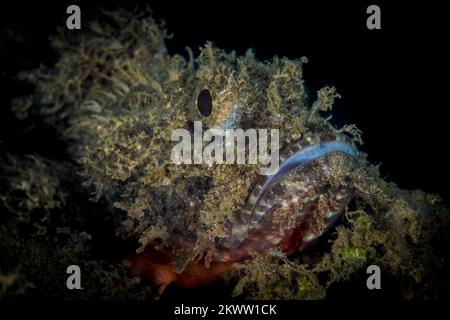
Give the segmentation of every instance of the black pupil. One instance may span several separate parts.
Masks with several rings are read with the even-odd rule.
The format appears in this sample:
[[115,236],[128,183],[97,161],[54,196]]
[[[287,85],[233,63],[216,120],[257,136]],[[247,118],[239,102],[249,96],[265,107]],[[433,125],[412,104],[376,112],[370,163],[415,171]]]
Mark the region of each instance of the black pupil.
[[211,114],[212,110],[212,98],[210,93],[209,90],[205,89],[199,93],[197,100],[197,107],[199,111],[203,116],[207,117]]

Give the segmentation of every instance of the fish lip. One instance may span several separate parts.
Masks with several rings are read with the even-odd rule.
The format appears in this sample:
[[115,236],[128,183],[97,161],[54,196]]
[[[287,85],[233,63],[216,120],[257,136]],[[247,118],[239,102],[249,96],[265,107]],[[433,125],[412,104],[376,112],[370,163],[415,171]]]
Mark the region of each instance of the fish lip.
[[279,183],[288,172],[330,154],[339,152],[355,157],[359,151],[351,144],[346,142],[336,141],[321,141],[317,144],[309,146],[295,153],[281,164],[277,171],[266,180],[257,199],[252,207],[250,218],[248,222],[249,224],[254,221],[257,223],[254,219],[254,213],[261,200],[270,188]]
[[[247,199],[246,203],[238,213],[238,218],[230,221],[232,226],[228,229],[230,233],[216,242],[218,248],[225,249],[231,249],[239,247],[244,240],[251,229],[260,222],[267,213],[272,212],[276,205],[274,203],[267,211],[260,215],[255,220],[255,212],[265,195],[283,179],[289,173],[298,168],[320,159],[330,154],[337,153],[347,154],[350,158],[356,158],[359,152],[352,142],[347,141],[345,137],[332,134],[320,134],[311,139],[299,139],[288,145],[286,148],[296,144],[301,146],[286,158],[274,174],[265,178],[264,182],[255,184]],[[337,214],[332,216],[341,216],[342,208]],[[281,203],[281,200],[276,202]]]

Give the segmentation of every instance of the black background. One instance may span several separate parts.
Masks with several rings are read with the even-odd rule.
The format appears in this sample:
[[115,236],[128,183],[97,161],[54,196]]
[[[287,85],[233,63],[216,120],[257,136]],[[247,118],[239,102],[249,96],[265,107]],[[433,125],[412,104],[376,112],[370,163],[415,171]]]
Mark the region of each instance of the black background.
[[[315,91],[326,85],[334,85],[342,96],[337,102],[334,113],[336,124],[355,123],[363,132],[364,144],[361,148],[373,163],[380,163],[383,176],[405,189],[418,189],[441,194],[450,205],[448,143],[450,124],[447,115],[448,103],[448,50],[445,46],[449,38],[444,7],[429,1],[424,3],[368,1],[355,2],[281,1],[266,2],[246,1],[149,1],[156,20],[165,20],[169,31],[175,36],[166,42],[170,52],[185,54],[185,46],[193,47],[195,53],[208,40],[228,51],[235,50],[241,55],[249,48],[253,48],[261,60],[271,59],[275,55],[293,58],[308,56],[304,77],[310,93],[311,100],[315,100]],[[14,79],[18,71],[34,68],[41,64],[50,65],[57,59],[48,41],[58,25],[65,26],[66,9],[69,4],[81,5],[82,23],[100,14],[100,7],[112,9],[119,6],[131,9],[137,6],[131,1],[74,1],[20,2],[1,3],[0,17],[0,150],[19,154],[38,153],[53,159],[66,159],[65,144],[56,140],[52,129],[36,125],[32,131],[25,131],[32,123],[16,120],[10,111],[9,103],[11,99],[29,92],[33,88]],[[382,30],[368,30],[366,26],[366,7],[371,4],[378,4],[381,8]]]
[[[363,131],[364,145],[362,149],[373,163],[380,163],[383,176],[404,188],[439,193],[448,201],[448,136],[449,123],[446,112],[449,106],[447,88],[447,50],[444,43],[449,40],[444,7],[428,1],[424,3],[399,2],[395,5],[379,1],[366,2],[266,1],[148,1],[156,19],[166,21],[168,30],[175,35],[167,44],[170,52],[185,54],[185,46],[193,47],[195,53],[209,39],[219,47],[242,54],[249,48],[253,48],[261,60],[271,59],[275,55],[293,58],[307,56],[309,61],[305,68],[305,79],[312,101],[315,97],[315,91],[325,85],[335,85],[342,98],[336,104],[334,113],[337,124],[354,123]],[[28,92],[31,88],[14,80],[14,75],[20,70],[33,68],[41,63],[49,65],[56,59],[48,40],[58,25],[65,25],[66,9],[69,4],[81,5],[82,23],[100,14],[100,7],[112,9],[119,6],[131,9],[137,6],[131,1],[78,1],[30,2],[16,1],[1,5],[0,100],[0,146],[12,153],[37,152],[53,158],[65,158],[64,144],[51,142],[54,138],[51,129],[41,128],[24,135],[21,130],[29,124],[15,120],[9,109],[10,99]],[[378,4],[381,9],[382,30],[368,30],[366,26],[366,7],[371,4]]]

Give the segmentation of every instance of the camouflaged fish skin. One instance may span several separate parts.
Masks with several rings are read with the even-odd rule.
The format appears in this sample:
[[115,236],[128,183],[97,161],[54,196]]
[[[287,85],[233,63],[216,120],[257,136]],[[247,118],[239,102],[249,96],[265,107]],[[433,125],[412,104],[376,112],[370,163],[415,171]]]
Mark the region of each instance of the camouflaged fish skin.
[[[170,138],[174,129],[183,128],[191,130],[193,121],[202,120],[204,127],[280,129],[280,145],[285,147],[305,134],[337,131],[316,112],[331,107],[335,93],[333,88],[326,88],[321,92],[324,96],[312,106],[307,105],[302,75],[305,58],[294,60],[275,57],[272,61],[263,63],[257,60],[251,50],[242,56],[220,50],[210,43],[201,48],[198,58],[169,55],[164,44],[165,30],[159,28],[151,18],[139,20],[123,13],[108,13],[120,27],[114,30],[110,25],[95,23],[90,24],[90,35],[63,41],[59,38],[53,39],[53,45],[63,55],[52,69],[43,68],[21,75],[36,84],[39,95],[27,99],[32,105],[27,109],[15,107],[19,116],[35,108],[60,129],[63,138],[74,142],[71,146],[72,156],[80,165],[86,186],[92,187],[95,199],[106,198],[112,206],[125,211],[128,215],[119,233],[138,237],[143,246],[157,238],[169,244],[179,238],[188,239],[202,247],[206,240],[224,236],[223,221],[231,218],[244,204],[251,188],[258,177],[258,165],[176,165],[171,162],[170,153],[174,144]],[[198,94],[206,88],[212,96],[213,105],[211,115],[203,117],[196,105]]]
[[[139,241],[136,253],[144,253],[147,248],[166,250],[175,258],[171,263],[176,273],[182,273],[188,265],[199,261],[207,267],[211,262],[241,262],[248,259],[247,264],[237,264],[225,277],[238,280],[233,294],[256,298],[323,298],[327,288],[335,282],[346,280],[368,263],[378,263],[394,274],[402,274],[419,282],[426,273],[414,261],[428,261],[422,251],[412,250],[407,238],[415,239],[415,245],[426,247],[427,235],[433,235],[426,212],[435,212],[434,217],[444,217],[447,213],[436,198],[417,192],[403,191],[380,178],[377,168],[367,163],[364,154],[355,151],[354,155],[331,152],[293,169],[261,197],[260,208],[252,207],[257,188],[264,185],[258,165],[177,165],[171,162],[171,134],[175,129],[184,128],[192,132],[193,121],[202,121],[204,128],[279,128],[281,145],[289,155],[327,141],[343,141],[356,150],[361,141],[361,132],[352,125],[336,128],[330,122],[330,113],[335,98],[339,97],[334,87],[323,87],[312,97],[307,96],[302,74],[307,58],[292,59],[275,57],[269,61],[259,61],[250,49],[242,56],[216,48],[211,42],[201,47],[197,56],[188,47],[186,56],[169,53],[165,45],[166,29],[146,14],[116,11],[104,12],[110,22],[91,22],[82,35],[62,32],[51,40],[59,58],[53,66],[22,72],[18,77],[35,85],[34,94],[13,100],[12,107],[19,118],[38,117],[54,127],[67,145],[71,159],[75,162],[86,196],[108,208],[104,211],[120,223],[115,231],[118,236]],[[284,253],[293,253],[304,248],[306,243],[324,233],[348,207],[351,199],[355,199],[352,211],[346,214],[347,225],[335,231],[331,250],[306,261],[296,256],[288,261]],[[198,106],[198,95],[206,89],[211,97],[212,106]],[[318,273],[328,273],[329,281],[320,284]],[[386,252],[381,259],[375,248],[381,244]]]

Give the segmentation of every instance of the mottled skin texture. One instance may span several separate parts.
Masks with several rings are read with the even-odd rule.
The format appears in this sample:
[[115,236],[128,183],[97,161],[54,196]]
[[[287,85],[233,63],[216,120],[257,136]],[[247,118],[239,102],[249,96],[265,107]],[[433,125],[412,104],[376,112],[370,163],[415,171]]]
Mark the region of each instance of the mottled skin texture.
[[[181,240],[175,245],[175,249],[149,243],[143,253],[129,258],[130,268],[133,274],[143,278],[150,279],[160,295],[171,282],[183,287],[193,287],[207,284],[215,280],[220,274],[230,270],[234,262],[242,262],[277,248],[289,255],[303,249],[312,243],[336,221],[341,212],[345,209],[351,198],[351,187],[344,181],[351,168],[348,157],[357,156],[349,143],[341,142],[336,144],[338,137],[328,134],[323,134],[316,137],[298,141],[281,153],[282,160],[278,171],[271,176],[261,177],[250,192],[244,207],[226,223],[229,227],[229,234],[215,242],[202,258],[187,264],[183,270],[176,270],[174,264],[174,250],[185,250],[193,245]],[[340,185],[330,185],[330,176],[341,179]],[[296,165],[287,170],[285,164],[296,159]],[[258,218],[252,220],[252,210],[257,212]],[[339,150],[349,153],[348,155],[337,155]],[[340,171],[345,173],[341,178],[335,173]]]
[[[340,188],[328,189],[332,183],[345,189],[351,189],[346,180],[352,168],[347,161],[331,155],[327,158],[332,170],[323,176],[321,164],[299,173],[298,182],[310,180],[311,191],[297,195],[303,199],[290,210],[294,212],[287,224],[271,221],[284,215],[275,209],[277,202],[267,204],[273,211],[259,225],[260,230],[251,225],[248,238],[241,233],[242,246],[234,251],[217,248],[218,241],[226,242],[231,228],[237,230],[247,222],[235,220],[244,210],[259,178],[259,165],[177,165],[171,162],[172,133],[175,129],[184,128],[192,132],[193,121],[202,120],[204,128],[263,128],[280,130],[280,146],[288,149],[299,140],[312,145],[323,137],[343,137],[346,130],[334,128],[319,112],[330,110],[336,95],[334,88],[322,88],[312,104],[308,101],[302,77],[305,58],[291,60],[277,57],[267,62],[260,62],[250,49],[243,57],[217,49],[210,42],[201,48],[196,59],[188,49],[188,57],[169,54],[164,44],[165,32],[149,17],[137,17],[125,12],[106,12],[117,26],[94,22],[81,38],[69,33],[66,39],[55,38],[52,43],[61,56],[54,68],[43,68],[21,75],[36,85],[38,94],[14,101],[14,109],[20,118],[32,112],[44,113],[48,122],[58,129],[63,139],[70,142],[70,155],[80,166],[79,171],[86,187],[97,201],[101,199],[117,212],[115,219],[122,220],[117,232],[122,237],[138,239],[140,246],[136,251],[143,254],[133,271],[140,273],[146,263],[152,271],[144,274],[168,274],[156,282],[162,287],[180,277],[173,277],[172,271],[184,277],[190,268],[206,268],[214,277],[225,268],[208,265],[217,261],[243,261],[276,246],[290,229],[305,230],[300,237],[296,231],[292,241],[284,240],[284,247],[302,247],[303,237],[315,238],[308,233],[312,226],[325,225],[324,216],[330,210],[342,211],[346,204],[334,205],[333,198]],[[212,111],[202,114],[197,107],[198,94],[207,89],[212,99]],[[161,263],[141,261],[155,251],[166,257]],[[314,231],[316,236],[321,234],[322,227]],[[292,196],[288,190],[285,197]]]
[[[184,55],[169,53],[165,47],[166,30],[141,11],[132,13],[119,10],[107,13],[99,21],[84,24],[82,33],[64,30],[51,40],[57,59],[54,64],[23,72],[18,77],[33,84],[34,92],[13,101],[12,108],[17,116],[39,126],[51,127],[59,137],[45,143],[61,142],[68,150],[63,159],[48,159],[46,153],[29,156],[12,155],[0,160],[2,224],[0,230],[0,297],[12,286],[22,293],[33,285],[33,296],[63,299],[83,298],[144,299],[151,295],[159,297],[170,282],[189,287],[207,284],[220,276],[233,287],[233,295],[259,299],[323,299],[334,284],[345,285],[346,280],[363,281],[367,265],[376,264],[398,284],[397,295],[406,298],[429,298],[448,294],[448,282],[442,281],[450,266],[447,247],[449,212],[437,196],[419,191],[402,190],[380,175],[378,166],[368,164],[363,154],[353,157],[338,153],[328,154],[293,170],[265,193],[255,208],[258,188],[265,184],[258,165],[175,165],[170,160],[172,131],[182,127],[192,132],[193,121],[201,120],[205,128],[275,128],[280,130],[280,144],[288,153],[299,144],[314,146],[321,141],[332,141],[338,137],[350,143],[361,143],[360,132],[352,125],[339,128],[329,122],[334,99],[340,95],[330,86],[307,94],[303,79],[304,58],[292,59],[275,57],[269,61],[259,61],[251,50],[240,56],[219,49],[209,42],[201,48],[188,49]],[[83,271],[84,290],[66,290],[64,268],[78,261]],[[212,106],[197,107],[198,95],[205,89],[211,94]],[[345,214],[338,227],[326,234],[331,237],[318,237],[337,220],[342,210]],[[295,253],[309,245],[311,250]],[[251,216],[257,223],[248,223]]]

